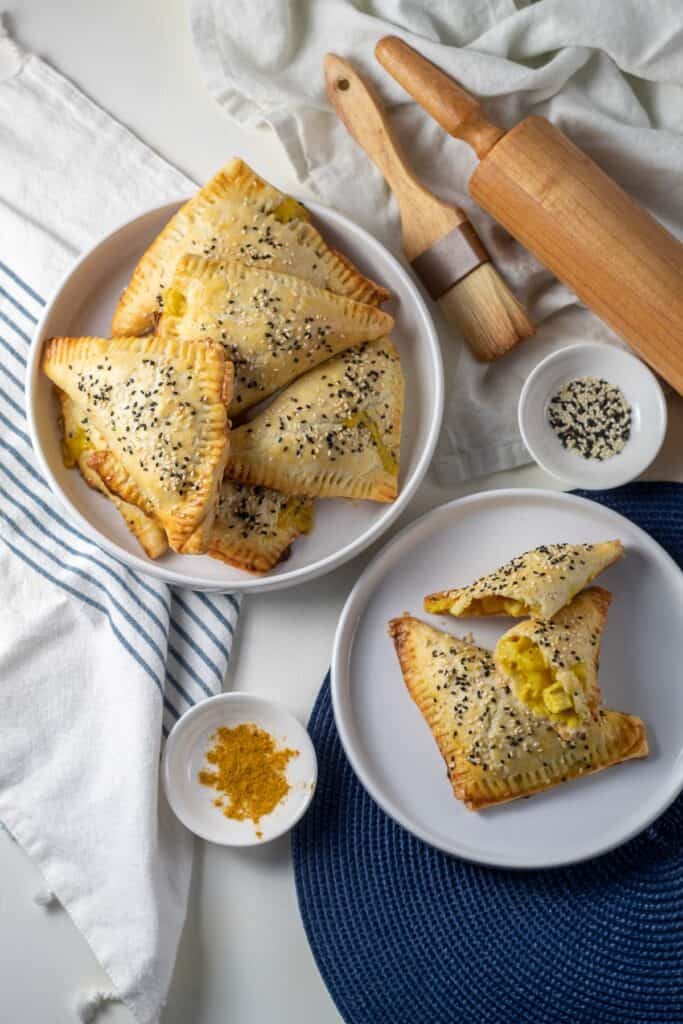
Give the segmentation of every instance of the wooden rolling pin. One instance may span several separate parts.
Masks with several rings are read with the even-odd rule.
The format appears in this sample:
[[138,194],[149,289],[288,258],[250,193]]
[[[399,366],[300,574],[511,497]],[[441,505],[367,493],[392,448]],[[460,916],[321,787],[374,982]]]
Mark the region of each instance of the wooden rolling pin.
[[533,327],[524,310],[490,262],[490,257],[463,210],[433,195],[415,178],[397,144],[379,99],[358,74],[351,63],[333,54],[327,54],[324,65],[327,94],[336,111],[350,133],[380,170],[398,201],[401,218],[403,248],[414,269],[447,318],[461,331],[477,358],[490,361],[505,353],[523,338],[533,333]]
[[386,37],[376,45],[376,57],[385,68],[451,135],[469,143],[481,161],[468,182],[471,196],[633,347],[678,392],[683,394],[683,246],[559,130],[543,117],[530,116],[507,132],[488,120],[478,102],[446,74],[397,37]]

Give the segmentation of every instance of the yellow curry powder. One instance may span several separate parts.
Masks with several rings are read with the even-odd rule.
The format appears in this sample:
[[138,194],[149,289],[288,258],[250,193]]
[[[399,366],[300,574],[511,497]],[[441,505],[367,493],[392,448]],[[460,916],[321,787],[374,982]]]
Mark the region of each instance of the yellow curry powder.
[[199,782],[217,790],[220,795],[214,802],[227,817],[238,820],[250,820],[257,824],[262,817],[270,813],[289,792],[290,786],[285,776],[285,770],[290,760],[298,755],[298,751],[287,748],[278,749],[272,736],[252,722],[230,728],[221,726],[211,737],[214,744],[207,752],[206,758],[214,770],[200,770]]

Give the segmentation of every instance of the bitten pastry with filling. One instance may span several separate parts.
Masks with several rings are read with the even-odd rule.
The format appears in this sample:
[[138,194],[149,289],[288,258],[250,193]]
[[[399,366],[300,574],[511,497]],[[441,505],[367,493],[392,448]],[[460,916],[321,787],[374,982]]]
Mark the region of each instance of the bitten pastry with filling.
[[169,288],[165,292],[163,312],[157,328],[158,334],[183,340],[207,338],[221,340],[235,369],[234,391],[228,414],[234,417],[260,402],[305,372],[347,348],[389,334],[394,322],[392,317],[377,308],[331,292],[293,275],[245,265],[235,261],[217,262],[189,255],[181,258]]
[[620,558],[624,548],[619,540],[593,544],[558,544],[544,545],[516,557],[490,574],[483,577],[468,586],[434,593],[424,598],[424,610],[434,614],[447,613],[457,617],[494,615],[529,616],[548,620],[584,587]]
[[226,362],[222,345],[210,342],[182,342],[154,337],[105,339],[86,337],[82,338],[53,338],[46,343],[43,354],[43,370],[56,386],[83,409],[86,418],[104,438],[107,448],[90,456],[87,463],[95,469],[108,489],[126,502],[137,505],[162,526],[173,551],[205,551],[213,522],[218,492],[228,454],[228,423],[226,406],[231,394],[232,366]]
[[309,532],[313,524],[313,503],[311,499],[286,495],[268,488],[248,485],[225,479],[220,489],[217,509],[209,540],[207,553],[212,557],[249,572],[257,574],[267,572],[286,557],[294,540],[301,535]]
[[503,686],[509,686],[520,701],[538,716],[547,719],[563,739],[568,739],[597,716],[600,699],[598,676],[600,644],[611,596],[609,592],[599,587],[591,587],[581,592],[549,620],[529,619],[514,626],[499,639],[494,652],[497,676]]
[[231,453],[226,472],[229,478],[273,488],[285,494],[327,497],[344,497],[389,502],[397,495],[403,401],[403,378],[398,353],[389,339],[385,338],[346,351],[307,373],[292,384],[250,422],[235,429],[231,436]]
[[435,629],[408,615],[392,620],[389,627],[406,685],[429,727],[445,760],[454,793],[471,811],[541,792],[564,782],[649,753],[643,721],[636,717],[603,708],[570,740],[563,740],[549,722],[519,701],[511,688],[498,682],[493,658],[488,651]]
[[179,261],[187,252],[219,261],[230,260],[300,277],[320,287],[361,302],[377,306],[388,298],[388,291],[362,275],[349,260],[330,248],[310,221],[310,214],[301,204],[264,181],[239,158],[234,158],[174,215],[140,260],[117,306],[111,328],[113,335],[141,335],[153,330],[157,318],[164,308],[164,294],[172,279]]

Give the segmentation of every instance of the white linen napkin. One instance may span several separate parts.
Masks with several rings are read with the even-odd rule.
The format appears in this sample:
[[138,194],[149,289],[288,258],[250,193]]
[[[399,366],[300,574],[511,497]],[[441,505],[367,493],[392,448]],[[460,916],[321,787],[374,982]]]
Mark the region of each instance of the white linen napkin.
[[516,408],[522,382],[539,359],[555,348],[582,339],[615,342],[615,336],[469,199],[465,184],[476,163],[467,145],[448,137],[391,79],[373,59],[374,43],[384,34],[397,33],[482,98],[491,117],[507,127],[531,113],[544,115],[563,129],[673,232],[683,235],[680,169],[683,165],[683,4],[678,0],[550,0],[432,0],[419,3],[383,0],[360,4],[351,0],[258,0],[193,0],[192,21],[195,44],[208,87],[232,118],[249,127],[267,122],[277,132],[302,182],[327,203],[349,214],[398,253],[400,240],[397,208],[378,172],[346,132],[324,97],[322,66],[324,54],[331,50],[354,61],[392,107],[392,124],[425,185],[466,209],[504,275],[540,325],[537,335],[493,366],[477,364],[454,331],[438,316],[447,376],[445,424],[433,466],[439,481],[447,484],[530,461],[517,431]]
[[[5,35],[0,35],[0,476],[0,600],[4,618],[0,634],[0,819],[27,851],[92,948],[120,995],[141,1024],[156,1022],[168,988],[186,909],[193,841],[167,807],[158,785],[161,737],[191,704],[221,690],[238,615],[237,599],[173,589],[126,568],[92,543],[72,524],[35,467],[24,414],[24,376],[31,333],[50,292],[78,252],[103,233],[135,213],[191,191],[193,185],[42,61],[24,53]],[[81,1009],[87,1015],[107,997],[100,993]]]

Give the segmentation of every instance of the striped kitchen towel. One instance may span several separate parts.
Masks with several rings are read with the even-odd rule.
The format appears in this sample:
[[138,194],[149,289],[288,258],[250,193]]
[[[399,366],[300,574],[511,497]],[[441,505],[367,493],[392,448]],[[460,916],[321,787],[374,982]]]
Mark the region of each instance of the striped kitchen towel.
[[192,840],[167,809],[158,785],[161,738],[189,706],[222,689],[239,611],[238,598],[176,590],[123,566],[86,537],[52,495],[35,462],[26,426],[24,384],[29,344],[47,297],[76,255],[96,237],[137,212],[191,191],[193,185],[37,57],[25,54],[5,35],[0,38],[0,365],[0,602],[4,610],[0,641],[0,818],[41,869],[48,884],[82,931],[121,997],[142,1024],[157,1020],[169,983],[186,908],[192,853]]

